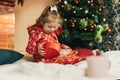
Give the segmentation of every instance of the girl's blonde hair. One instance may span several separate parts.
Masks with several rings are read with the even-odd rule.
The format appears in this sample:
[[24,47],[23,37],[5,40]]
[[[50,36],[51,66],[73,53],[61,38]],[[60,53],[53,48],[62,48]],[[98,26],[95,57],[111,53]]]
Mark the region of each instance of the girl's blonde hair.
[[46,22],[49,22],[56,21],[60,24],[62,24],[62,18],[59,13],[58,11],[54,10],[51,11],[51,7],[49,6],[47,7],[46,7],[40,16],[36,21],[35,25],[42,27]]

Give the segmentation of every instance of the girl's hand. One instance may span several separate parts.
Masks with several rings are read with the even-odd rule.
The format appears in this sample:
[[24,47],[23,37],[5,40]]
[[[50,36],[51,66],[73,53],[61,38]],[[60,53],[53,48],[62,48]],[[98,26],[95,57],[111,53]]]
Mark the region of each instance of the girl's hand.
[[62,48],[60,52],[60,55],[65,55],[69,54],[72,50],[69,46],[62,44],[61,47]]
[[61,48],[64,49],[72,49],[70,47],[64,44],[61,44]]
[[44,43],[43,43],[39,45],[38,48],[38,53],[42,56],[44,56],[45,52],[43,47]]

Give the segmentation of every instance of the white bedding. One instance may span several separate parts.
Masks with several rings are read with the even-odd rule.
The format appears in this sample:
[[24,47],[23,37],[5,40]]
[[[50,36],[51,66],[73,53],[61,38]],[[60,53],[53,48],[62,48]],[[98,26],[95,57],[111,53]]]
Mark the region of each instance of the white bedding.
[[109,51],[104,54],[108,56],[110,61],[111,61],[111,66],[109,71],[108,72],[109,75],[105,77],[101,78],[92,78],[85,76],[85,71],[87,67],[86,61],[79,62],[78,64],[74,65],[65,65],[50,63],[51,64],[46,64],[41,62],[37,63],[32,62],[22,59],[12,64],[8,64],[0,66],[0,80],[115,80],[120,79],[120,51]]

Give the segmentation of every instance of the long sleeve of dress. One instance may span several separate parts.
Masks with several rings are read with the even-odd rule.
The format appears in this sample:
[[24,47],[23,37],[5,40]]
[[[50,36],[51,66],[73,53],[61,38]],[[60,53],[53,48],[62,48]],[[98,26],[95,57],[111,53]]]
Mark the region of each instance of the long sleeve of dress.
[[[42,39],[42,29],[35,26],[30,27],[28,29],[29,39],[28,44],[26,48],[26,51],[29,53],[34,54],[38,54],[38,45],[43,42],[45,41],[43,37]],[[41,41],[41,42],[40,43],[40,41]]]

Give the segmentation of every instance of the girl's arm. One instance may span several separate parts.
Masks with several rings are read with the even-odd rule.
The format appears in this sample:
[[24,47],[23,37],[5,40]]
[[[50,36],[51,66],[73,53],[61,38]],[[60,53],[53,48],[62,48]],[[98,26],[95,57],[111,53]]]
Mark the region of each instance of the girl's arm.
[[42,36],[42,30],[37,27],[32,28],[34,29],[29,28],[31,29],[28,28],[29,35],[29,39],[26,49],[27,52],[31,54],[39,54],[38,48],[39,44],[40,46],[41,44],[46,42],[47,41],[43,39],[45,38]]

